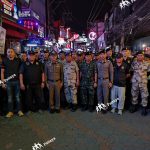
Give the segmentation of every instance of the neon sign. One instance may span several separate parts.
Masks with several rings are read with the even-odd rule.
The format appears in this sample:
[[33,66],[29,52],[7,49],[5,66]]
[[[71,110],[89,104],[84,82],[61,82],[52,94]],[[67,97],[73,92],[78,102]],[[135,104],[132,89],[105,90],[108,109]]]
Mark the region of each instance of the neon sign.
[[2,6],[1,11],[8,15],[14,17],[12,18],[18,19],[17,11],[16,2],[17,1],[11,2],[10,2],[7,0],[0,0],[0,2]]
[[129,0],[131,1],[127,0],[122,0],[119,5],[121,9],[126,8],[124,7],[129,6],[135,2],[137,0]]
[[93,41],[94,40],[97,38],[97,34],[94,32],[90,32],[89,35],[89,39]]

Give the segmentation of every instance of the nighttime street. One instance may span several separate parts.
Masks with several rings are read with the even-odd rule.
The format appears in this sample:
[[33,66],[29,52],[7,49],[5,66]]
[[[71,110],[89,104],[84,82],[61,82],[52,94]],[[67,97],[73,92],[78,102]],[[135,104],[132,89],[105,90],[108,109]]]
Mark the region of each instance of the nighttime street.
[[150,0],[0,0],[0,150],[150,150]]

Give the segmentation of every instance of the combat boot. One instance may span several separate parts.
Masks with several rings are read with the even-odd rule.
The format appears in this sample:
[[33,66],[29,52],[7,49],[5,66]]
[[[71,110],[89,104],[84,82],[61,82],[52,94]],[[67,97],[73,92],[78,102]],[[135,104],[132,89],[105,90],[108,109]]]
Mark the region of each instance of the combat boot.
[[147,108],[146,107],[142,107],[142,111],[141,114],[142,116],[146,116],[147,114]]
[[71,111],[74,112],[77,110],[77,105],[76,104],[72,104]]
[[137,111],[137,105],[132,105],[130,108],[130,113],[133,113]]

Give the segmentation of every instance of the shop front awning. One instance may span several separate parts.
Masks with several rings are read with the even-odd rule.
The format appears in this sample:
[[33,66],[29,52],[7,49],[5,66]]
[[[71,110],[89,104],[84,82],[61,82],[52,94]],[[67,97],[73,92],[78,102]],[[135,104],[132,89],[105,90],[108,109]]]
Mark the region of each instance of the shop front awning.
[[21,38],[22,39],[23,38],[27,38],[29,33],[35,34],[38,35],[38,32],[28,29],[22,26],[20,26],[20,25],[5,18],[3,18],[2,26],[6,29],[6,33],[7,35],[12,37]]

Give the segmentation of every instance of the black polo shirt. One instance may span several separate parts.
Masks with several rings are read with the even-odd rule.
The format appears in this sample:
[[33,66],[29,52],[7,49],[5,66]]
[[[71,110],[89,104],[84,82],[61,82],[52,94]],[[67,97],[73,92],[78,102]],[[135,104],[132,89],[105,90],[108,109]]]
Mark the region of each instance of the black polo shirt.
[[23,63],[22,64],[20,70],[20,74],[23,74],[24,82],[26,83],[23,83],[27,85],[31,84],[29,85],[41,84],[42,80],[42,73],[44,73],[44,71],[42,65],[39,61],[35,61],[33,64],[28,61],[27,61]]
[[9,81],[15,81],[19,79],[19,71],[21,63],[20,59],[19,58],[15,58],[12,60],[11,60],[8,58],[4,58],[2,62],[2,64],[1,68],[5,69],[5,79],[6,79],[15,74],[16,76]]
[[126,64],[124,63],[120,66],[119,66],[116,64],[115,63],[114,70],[114,84],[115,86],[124,87],[126,86],[126,75],[129,74],[129,66]]

